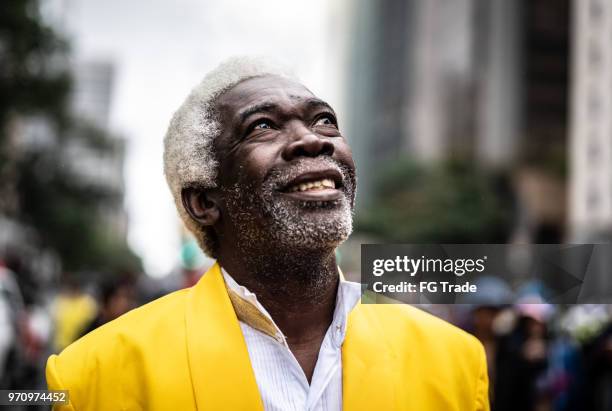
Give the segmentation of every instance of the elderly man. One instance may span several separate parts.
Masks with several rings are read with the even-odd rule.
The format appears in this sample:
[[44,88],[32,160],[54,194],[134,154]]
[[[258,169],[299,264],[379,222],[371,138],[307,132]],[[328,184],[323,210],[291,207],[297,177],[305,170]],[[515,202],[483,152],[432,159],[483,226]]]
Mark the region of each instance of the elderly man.
[[356,172],[348,143],[341,133],[334,110],[292,77],[260,60],[239,58],[228,61],[206,76],[175,114],[165,139],[165,173],[181,218],[197,238],[204,251],[218,260],[193,288],[178,291],[131,312],[85,336],[57,356],[50,357],[46,372],[50,389],[69,389],[70,403],[65,409],[84,410],[342,410],[488,410],[486,365],[483,349],[471,336],[415,308],[402,305],[359,305],[360,286],[344,280],[335,261],[335,248],[351,234]]

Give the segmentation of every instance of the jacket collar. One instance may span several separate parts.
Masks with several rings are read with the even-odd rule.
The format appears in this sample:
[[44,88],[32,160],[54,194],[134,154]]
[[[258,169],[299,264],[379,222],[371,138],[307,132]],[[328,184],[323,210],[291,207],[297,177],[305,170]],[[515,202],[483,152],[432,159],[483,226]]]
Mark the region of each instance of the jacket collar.
[[242,332],[228,296],[219,265],[215,264],[188,293],[185,322],[189,363],[197,409],[204,410],[234,409],[239,410],[264,410]]

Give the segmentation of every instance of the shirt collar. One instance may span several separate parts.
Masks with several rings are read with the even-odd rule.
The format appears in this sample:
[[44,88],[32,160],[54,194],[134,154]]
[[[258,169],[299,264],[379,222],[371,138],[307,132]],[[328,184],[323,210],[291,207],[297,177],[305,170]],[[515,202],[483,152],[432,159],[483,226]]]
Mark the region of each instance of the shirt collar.
[[[280,343],[287,346],[286,338],[273,320],[271,316],[258,300],[256,295],[245,287],[237,283],[225,269],[221,268],[229,296],[237,316],[240,321],[275,339]],[[346,332],[346,327],[348,315],[357,304],[361,295],[361,284],[345,280],[341,273],[332,323],[330,327],[334,344],[340,347],[344,340]]]

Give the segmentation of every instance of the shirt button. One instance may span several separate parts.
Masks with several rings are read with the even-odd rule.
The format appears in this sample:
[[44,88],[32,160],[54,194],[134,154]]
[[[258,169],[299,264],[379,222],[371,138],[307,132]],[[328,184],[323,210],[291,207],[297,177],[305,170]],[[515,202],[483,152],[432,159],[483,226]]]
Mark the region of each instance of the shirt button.
[[334,345],[338,348],[341,346],[342,342],[342,332],[343,328],[341,324],[338,324],[334,326],[334,331],[332,335],[332,340]]

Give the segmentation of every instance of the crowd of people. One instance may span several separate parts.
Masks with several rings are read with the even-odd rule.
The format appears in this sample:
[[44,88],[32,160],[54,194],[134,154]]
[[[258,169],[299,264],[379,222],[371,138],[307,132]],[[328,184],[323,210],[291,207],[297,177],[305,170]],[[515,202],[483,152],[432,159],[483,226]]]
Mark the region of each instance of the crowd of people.
[[139,285],[135,279],[129,276],[113,276],[98,282],[92,282],[75,276],[65,275],[60,287],[46,290],[40,290],[33,295],[24,295],[20,282],[23,271],[18,256],[7,255],[0,259],[0,389],[44,389],[46,385],[44,374],[45,361],[50,354],[59,352],[81,336],[143,303],[148,299],[144,292],[145,287]]
[[612,307],[604,305],[553,306],[538,300],[538,295],[531,299],[522,297],[514,305],[500,305],[492,302],[463,309],[462,318],[457,322],[481,341],[486,350],[490,383],[489,390],[492,411],[516,410],[535,411],[547,411],[612,410]]

